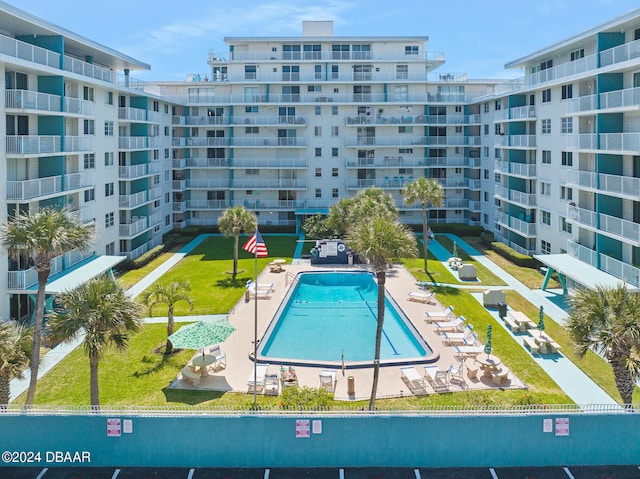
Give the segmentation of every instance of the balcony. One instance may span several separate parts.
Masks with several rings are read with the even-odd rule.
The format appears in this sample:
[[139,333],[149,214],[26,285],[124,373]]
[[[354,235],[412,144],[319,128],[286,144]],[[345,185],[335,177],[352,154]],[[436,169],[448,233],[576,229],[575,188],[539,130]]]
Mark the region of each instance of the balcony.
[[147,122],[147,111],[143,109],[138,108],[124,107],[120,107],[118,110],[118,120],[126,120],[136,122]]
[[[30,288],[38,283],[38,274],[34,266],[26,270],[12,271],[8,271],[8,289],[18,290],[22,290]],[[92,256],[92,253],[83,253],[77,250],[73,250],[62,255],[52,258],[51,262],[50,277],[61,272],[66,268],[69,268],[89,257]]]
[[65,113],[69,113],[74,114],[85,116],[92,116],[93,108],[93,102],[91,101],[75,98],[68,97],[64,97],[64,109]]
[[591,111],[596,110],[597,106],[597,95],[586,95],[575,98],[568,99],[566,104],[567,106],[567,113],[577,113]]
[[174,137],[172,140],[172,145],[175,147],[223,147],[229,145],[229,138],[221,137],[200,137],[178,138]]
[[134,194],[122,195],[119,198],[119,207],[125,209],[130,209],[135,208],[139,206],[148,202],[148,195],[146,191],[142,191]]
[[536,177],[536,164],[529,164],[510,162],[502,160],[497,160],[495,163],[497,171],[515,176],[528,177]]
[[603,133],[599,135],[600,142],[599,149],[610,151],[623,152],[627,154],[637,154],[640,149],[640,133]]
[[542,70],[525,76],[525,87],[529,87],[580,74],[597,69],[597,55],[593,54],[574,61],[561,64],[548,69]]
[[148,137],[144,136],[140,136],[126,137],[122,136],[118,138],[118,148],[122,150],[131,150],[148,149]]
[[637,109],[640,104],[640,88],[631,88],[607,92],[600,94],[600,110],[632,108]]
[[129,223],[119,224],[119,236],[127,238],[133,237],[143,232],[148,229],[148,217],[132,217]]
[[536,148],[536,135],[509,135],[505,136],[503,135],[501,136],[495,136],[495,145],[498,147],[503,147],[507,148],[511,147],[516,148]]
[[175,126],[196,126],[229,125],[229,121],[228,118],[220,116],[172,116],[172,124]]
[[58,69],[60,66],[60,54],[10,37],[4,35],[0,35],[0,53],[5,55]]
[[208,189],[229,188],[230,181],[228,178],[222,179],[186,179],[186,188],[191,189]]
[[91,223],[95,222],[95,217],[93,209],[91,206],[85,206],[75,209],[69,211],[73,215],[83,224]]
[[236,147],[293,147],[302,148],[307,146],[307,137],[255,137],[245,136],[243,137],[234,137],[231,146]]
[[378,146],[376,147],[389,146],[426,146],[431,139],[436,137],[414,136],[388,136],[354,137],[352,136],[345,139],[347,147]]
[[6,153],[12,155],[44,155],[62,152],[61,141],[61,136],[27,135],[20,136],[12,135],[6,135]]
[[88,63],[66,55],[64,57],[64,70],[110,83],[115,83],[115,72],[107,68],[92,63]]
[[138,164],[140,165],[124,166],[120,166],[118,169],[119,174],[119,178],[124,179],[134,179],[143,177],[148,175],[148,164]]
[[29,180],[19,181],[7,181],[7,200],[28,200],[34,198],[52,195],[66,191],[92,186],[92,178],[89,172],[78,173],[61,176],[55,176]]
[[345,159],[345,166],[348,168],[362,169],[373,168],[387,168],[410,167],[416,167],[427,168],[427,161],[423,158],[409,158],[402,156],[384,156],[386,157],[368,158],[349,158]]
[[257,168],[280,169],[304,169],[308,167],[308,160],[305,158],[234,158],[231,168],[234,169],[253,169]]
[[61,112],[61,97],[59,96],[27,90],[5,90],[5,108],[8,110],[12,109],[23,110],[34,110],[44,112]]
[[125,252],[128,259],[134,259],[140,256],[150,250],[161,244],[162,244],[162,237],[160,236],[155,238],[131,251]]
[[603,67],[617,63],[640,57],[640,40],[636,40],[609,49],[604,51],[600,52],[600,67]]
[[231,188],[233,190],[258,190],[271,189],[275,190],[284,189],[307,189],[307,179],[299,179],[277,178],[270,179],[260,178],[237,178],[232,181]]
[[307,116],[237,116],[239,117],[232,117],[231,124],[235,126],[278,126],[282,125],[307,126]]
[[501,213],[496,216],[496,220],[500,223],[505,227],[518,233],[526,237],[532,237],[536,236],[536,224],[528,222],[518,218],[516,218],[505,213]]
[[72,152],[93,151],[93,136],[64,136],[64,152]]
[[228,207],[228,202],[224,200],[187,200],[187,209],[192,210],[222,210]]
[[[185,167],[194,168],[224,168],[229,167],[229,158],[187,158],[185,162]],[[234,159],[234,163],[238,160]]]

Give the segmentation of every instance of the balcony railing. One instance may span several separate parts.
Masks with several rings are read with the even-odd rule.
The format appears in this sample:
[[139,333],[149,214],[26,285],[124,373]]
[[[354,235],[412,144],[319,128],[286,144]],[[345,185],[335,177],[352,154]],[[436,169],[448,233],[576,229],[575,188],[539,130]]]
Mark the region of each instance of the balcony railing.
[[607,92],[600,94],[600,110],[608,109],[631,107],[637,108],[640,103],[640,88],[631,88]]
[[237,116],[239,117],[232,117],[231,124],[238,126],[246,125],[247,126],[255,125],[260,126],[270,126],[289,125],[306,126],[307,122],[307,116]]
[[570,99],[567,100],[567,113],[573,113],[596,110],[597,106],[596,102],[597,98],[596,94],[592,94]]
[[64,136],[64,151],[67,152],[92,151],[93,147],[93,136]]
[[32,155],[58,153],[62,153],[61,144],[61,136],[27,135],[21,136],[11,135],[6,135],[6,154]]
[[148,221],[147,217],[133,217],[129,223],[119,225],[119,232],[120,236],[125,237],[132,237],[137,235],[144,231],[148,228]]
[[[433,166],[433,164],[429,162],[424,158],[419,158],[400,156],[384,156],[386,157],[368,158],[345,158],[345,166],[348,168],[357,168],[361,169],[365,168],[380,168],[389,167],[393,168],[404,167],[420,167],[425,168],[428,164]],[[466,164],[465,159],[461,159]],[[433,158],[428,159],[432,160]]]
[[172,140],[172,145],[179,147],[220,147],[229,145],[229,138],[221,137],[200,137],[178,138],[174,137]]
[[192,179],[184,180],[186,183],[186,188],[199,189],[207,189],[224,188],[228,188],[230,180],[228,179]]
[[115,72],[107,68],[90,63],[85,62],[69,56],[65,54],[64,59],[64,70],[103,81],[111,83],[115,83]]
[[525,76],[525,86],[528,87],[552,81],[586,72],[597,68],[597,58],[596,54],[593,54],[574,61],[561,64],[548,69],[542,70]]
[[61,112],[61,97],[59,96],[27,90],[5,90],[5,108],[9,109],[32,110],[52,112]]
[[624,151],[636,153],[640,150],[640,133],[603,133],[599,135],[600,143],[600,150],[620,151]]
[[640,288],[640,268],[636,267],[612,257],[600,253],[601,269],[604,271],[633,285]]
[[[34,266],[26,270],[12,271],[8,272],[8,289],[22,290],[29,288],[37,284],[38,280],[38,274]],[[69,268],[92,255],[92,253],[83,253],[77,250],[73,250],[62,255],[53,258],[51,262],[50,277],[62,272],[65,268]]]
[[[187,158],[185,162],[185,167],[194,168],[225,168],[229,166],[229,158]],[[238,159],[234,159],[234,165],[237,160]]]
[[76,114],[86,116],[92,116],[93,108],[93,102],[91,101],[75,98],[68,97],[64,97],[64,112],[69,113]]
[[26,200],[81,188],[91,186],[92,184],[92,176],[90,172],[83,172],[59,176],[55,176],[29,180],[19,181],[7,181],[7,199],[14,200]]
[[145,136],[135,136],[133,137],[119,137],[118,139],[119,149],[126,149],[130,150],[139,149],[144,149],[148,148],[148,138]]
[[146,191],[142,191],[134,194],[124,195],[119,196],[119,206],[122,208],[134,208],[148,202],[148,196]]
[[251,168],[249,169],[262,168],[303,169],[308,167],[308,160],[305,158],[234,158],[231,168],[236,169]]
[[532,177],[536,177],[536,164],[529,164],[510,162],[502,160],[495,161],[496,168],[501,172],[517,176]]
[[244,137],[234,137],[231,146],[238,147],[261,147],[265,146],[272,147],[307,147],[307,141],[306,137],[252,137],[246,136]]
[[[436,137],[414,136],[368,136],[366,137],[362,136],[354,137],[353,136],[345,138],[346,146],[349,147],[374,146],[425,146],[431,143],[432,140],[441,138],[447,141],[448,137]],[[464,140],[464,136],[460,138]]]
[[187,209],[196,209],[201,210],[205,209],[220,210],[227,208],[228,204],[227,200],[187,200]]
[[232,180],[231,189],[306,189],[308,183],[306,179],[296,179],[276,178],[272,179],[258,178],[239,178]]
[[148,175],[148,164],[138,164],[140,165],[124,166],[119,166],[119,178],[126,179],[131,179],[143,177]]
[[143,109],[138,108],[124,107],[120,107],[118,110],[118,117],[120,120],[124,120],[144,122],[147,120],[147,111]]
[[60,68],[60,54],[10,37],[4,35],[0,35],[0,53],[6,55],[55,68]]
[[636,40],[609,49],[604,51],[600,52],[600,66],[602,67],[630,60],[631,59],[640,57],[640,40]]
[[508,135],[506,136],[495,136],[495,142],[497,146],[507,147],[522,148],[536,148],[536,135]]

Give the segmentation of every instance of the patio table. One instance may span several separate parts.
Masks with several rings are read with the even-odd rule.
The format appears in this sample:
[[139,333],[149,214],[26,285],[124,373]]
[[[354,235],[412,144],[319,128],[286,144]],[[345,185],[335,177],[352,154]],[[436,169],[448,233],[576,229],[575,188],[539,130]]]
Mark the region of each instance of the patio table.
[[215,362],[215,356],[208,354],[198,355],[191,361],[193,365],[200,368],[199,370],[202,377],[208,375],[208,366]]

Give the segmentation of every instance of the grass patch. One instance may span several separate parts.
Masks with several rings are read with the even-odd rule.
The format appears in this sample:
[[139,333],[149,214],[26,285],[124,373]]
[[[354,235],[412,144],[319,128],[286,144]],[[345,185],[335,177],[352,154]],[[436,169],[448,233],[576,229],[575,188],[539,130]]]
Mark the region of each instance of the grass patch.
[[163,253],[153,260],[141,268],[130,270],[116,276],[119,284],[126,289],[129,289],[163,263],[167,260],[182,247],[178,246],[170,251]]

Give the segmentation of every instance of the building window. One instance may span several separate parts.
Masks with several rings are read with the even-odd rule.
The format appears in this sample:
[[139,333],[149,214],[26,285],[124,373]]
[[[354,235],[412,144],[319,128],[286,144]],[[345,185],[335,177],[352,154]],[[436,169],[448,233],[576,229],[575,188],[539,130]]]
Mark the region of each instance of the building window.
[[157,150],[153,150],[153,160],[158,160],[159,158],[159,150],[155,149]]
[[549,226],[551,225],[551,213],[547,211],[541,211],[541,223]]
[[338,114],[338,107],[336,106],[332,106],[332,114],[333,116],[337,116]]
[[413,148],[399,148],[398,152],[400,153],[398,154],[413,154]]
[[572,117],[565,117],[561,118],[561,133],[565,134],[572,133],[573,130],[572,125]]
[[490,109],[489,108],[489,103],[484,103],[483,106],[483,112],[485,113],[489,113]]
[[568,84],[566,85],[562,85],[561,90],[561,99],[568,99],[572,98],[572,84]]
[[165,148],[164,151],[164,158],[167,159],[170,157],[170,150],[169,148]]
[[332,198],[337,198],[339,197],[338,192],[338,188],[333,188],[332,191]]
[[251,175],[258,175],[260,174],[260,170],[258,169],[245,169],[245,174],[250,176]]
[[486,192],[483,192],[483,200],[486,204],[489,200],[488,192],[484,191]]
[[571,167],[573,166],[573,154],[574,153],[570,152],[563,151],[561,156],[562,156],[561,162],[562,166],[566,166]]
[[152,177],[152,181],[154,186],[160,184],[160,176],[161,175],[157,174]]
[[153,111],[155,112],[159,112],[159,102],[157,101],[153,101]]
[[484,169],[483,172],[483,176],[485,180],[488,180],[489,178],[489,171],[488,169]]
[[320,126],[315,126],[314,129],[314,136],[318,137],[322,136],[322,127]]
[[171,194],[169,193],[165,193],[165,204],[166,204],[170,203],[171,199]]
[[417,45],[411,45],[409,46],[405,46],[405,55],[418,55],[419,53],[419,46]]
[[253,127],[245,127],[245,134],[259,134],[259,127],[251,126]]
[[489,133],[489,126],[490,125],[487,124],[483,125],[483,133],[484,135],[488,135]]
[[154,200],[153,205],[154,210],[155,208],[159,208],[160,206],[160,200]]
[[544,134],[550,134],[551,132],[551,119],[542,119],[541,122],[541,133]]
[[551,252],[551,243],[544,240],[541,240],[541,248],[542,252],[546,254],[550,254]]
[[104,92],[105,104],[109,105],[113,105],[113,92],[109,91],[105,91],[107,92]]
[[114,125],[113,121],[105,121],[104,124],[104,132],[105,136],[113,136],[114,134],[114,129],[113,131]]
[[570,55],[570,61],[575,61],[579,59],[584,58],[584,48],[582,48],[571,52]]
[[95,189],[91,189],[89,190],[85,190],[84,193],[84,202],[86,203],[90,202],[95,201]]
[[104,166],[113,166],[114,164],[114,152],[105,152],[104,157]]
[[338,137],[339,135],[339,127],[337,126],[332,126],[331,129],[331,136],[334,137]]
[[322,196],[321,190],[320,188],[316,188],[315,191],[315,197],[317,198],[321,198]]
[[560,189],[560,195],[561,199],[571,201],[573,198],[572,192],[572,188],[561,186]]
[[87,101],[94,101],[94,87],[84,86],[83,89],[83,99]]
[[245,108],[245,113],[258,113],[258,106],[248,106],[246,107]]
[[114,195],[114,182],[105,184],[105,197],[109,197]]
[[549,150],[543,150],[542,153],[542,164],[546,164],[550,165],[551,163],[551,151]]
[[338,157],[339,155],[339,148],[335,147],[333,147],[332,150],[332,157]]
[[402,134],[405,133],[413,133],[413,127],[411,126],[400,126],[398,130],[398,132]]
[[339,176],[339,172],[338,168],[334,168],[336,167],[332,168],[332,177],[337,177]]
[[84,154],[84,162],[83,160],[84,169],[94,169],[95,167],[95,154],[91,153],[87,154]]
[[321,114],[321,107],[319,106],[315,106],[315,114],[316,116],[320,116]]
[[546,89],[542,91],[542,103],[546,103],[551,101],[551,89]]
[[566,233],[572,234],[572,224],[567,222],[565,217],[561,217],[559,218],[560,226],[560,230]]
[[171,222],[171,217],[170,215],[166,215],[165,218],[165,226],[170,226]]
[[87,135],[94,135],[95,133],[95,124],[94,120],[89,120],[85,119],[84,122],[84,134]]
[[110,213],[105,214],[105,228],[110,228],[114,226],[114,212],[110,212]]
[[315,148],[315,157],[321,157],[322,155],[322,149],[320,148]]
[[105,246],[105,254],[108,255],[115,255],[115,242],[111,242]]
[[307,87],[307,91],[310,92],[322,92],[322,86],[320,85],[308,85]]
[[320,177],[322,176],[322,172],[321,168],[316,168],[315,171],[315,177]]
[[550,196],[551,192],[551,187],[550,183],[542,182],[540,182],[540,191],[541,195],[546,196]]
[[408,80],[408,65],[404,64],[400,65],[396,65],[396,80]]

